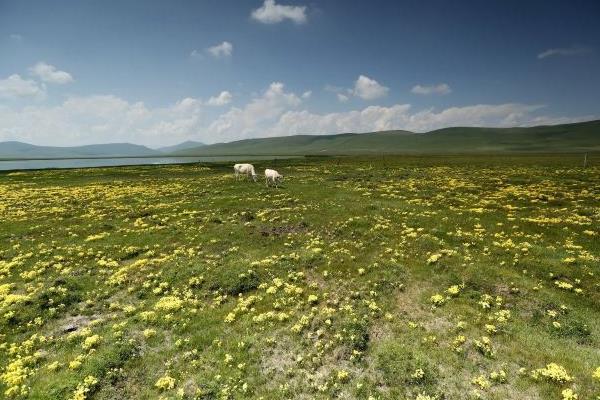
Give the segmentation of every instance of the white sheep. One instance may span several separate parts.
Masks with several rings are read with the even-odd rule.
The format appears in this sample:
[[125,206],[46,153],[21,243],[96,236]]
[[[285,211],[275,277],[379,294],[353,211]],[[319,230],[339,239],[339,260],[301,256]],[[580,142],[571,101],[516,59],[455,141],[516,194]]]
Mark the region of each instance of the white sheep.
[[266,184],[267,188],[271,182],[272,183],[277,187],[278,187],[278,183],[283,180],[283,175],[279,174],[276,170],[270,169],[265,169],[264,173],[265,177]]
[[234,173],[237,181],[243,174],[244,176],[245,174],[247,178],[253,177],[252,178],[256,183],[257,177],[254,167],[252,164],[242,163],[244,164],[235,164],[234,167]]

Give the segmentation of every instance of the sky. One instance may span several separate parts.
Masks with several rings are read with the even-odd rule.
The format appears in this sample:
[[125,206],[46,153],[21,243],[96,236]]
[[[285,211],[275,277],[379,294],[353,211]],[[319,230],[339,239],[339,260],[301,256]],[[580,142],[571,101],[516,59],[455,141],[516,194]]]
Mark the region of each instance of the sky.
[[34,144],[67,146],[97,143],[128,142],[156,147],[191,140],[212,143],[259,137],[400,129],[421,132],[452,126],[526,126],[600,119],[600,1],[554,0],[535,1],[359,0],[143,0],[54,0],[0,0],[0,141],[17,140]]

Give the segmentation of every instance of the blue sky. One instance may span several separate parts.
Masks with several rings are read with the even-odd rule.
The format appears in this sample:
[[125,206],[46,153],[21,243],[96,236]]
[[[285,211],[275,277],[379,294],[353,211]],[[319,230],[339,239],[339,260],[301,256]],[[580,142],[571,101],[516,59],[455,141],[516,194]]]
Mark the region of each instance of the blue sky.
[[600,114],[600,1],[317,1],[292,0],[198,1],[0,1],[0,139],[64,145],[124,141],[156,146],[191,139],[211,143],[252,137],[398,129],[421,131],[456,125],[509,126],[567,122],[597,118]]

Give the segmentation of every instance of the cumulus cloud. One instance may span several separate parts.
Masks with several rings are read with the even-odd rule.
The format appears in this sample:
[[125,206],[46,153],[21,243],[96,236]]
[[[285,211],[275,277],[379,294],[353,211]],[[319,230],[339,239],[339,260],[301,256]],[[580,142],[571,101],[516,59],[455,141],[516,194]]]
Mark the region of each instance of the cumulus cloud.
[[54,106],[43,105],[37,106],[27,106],[20,109],[13,109],[6,107],[0,107],[0,140],[21,140],[37,144],[62,145],[68,146],[82,144],[117,142],[125,142],[142,143],[150,145],[160,145],[165,143],[194,137],[202,120],[202,107],[199,99],[187,98],[183,99],[170,106],[150,109],[142,102],[130,102],[112,95],[96,95],[83,97],[70,97],[61,104]]
[[373,100],[385,96],[388,92],[390,89],[380,84],[375,80],[363,75],[360,75],[355,82],[353,93],[356,96],[361,98],[365,100]]
[[[223,41],[223,42],[217,45],[207,48],[207,52],[211,54],[213,57],[217,58],[226,57],[230,57],[232,54],[233,50],[233,46],[230,42],[226,41]],[[192,55],[194,55],[194,51],[193,50]]]
[[509,103],[497,105],[476,105],[461,107],[453,107],[438,111],[431,109],[413,111],[410,104],[399,104],[388,107],[370,106],[363,109],[344,112],[324,114],[311,113],[305,110],[301,111],[292,110],[285,112],[269,130],[265,132],[265,136],[275,136],[299,134],[323,134],[352,132],[356,133],[386,130],[407,130],[415,132],[424,132],[447,127],[456,126],[511,127],[574,122],[592,119],[595,116],[573,117],[534,116],[535,112],[540,110],[544,106]]
[[336,95],[338,101],[344,103],[348,101],[349,100],[349,96],[352,95],[352,89],[345,89],[342,87],[340,87],[328,84],[324,86],[324,90],[328,92],[333,93]]
[[252,11],[251,18],[259,22],[267,24],[273,24],[281,22],[288,19],[298,24],[306,23],[307,19],[306,12],[306,6],[296,6],[276,4],[275,0],[265,0],[261,7]]
[[199,111],[202,105],[202,101],[195,98],[187,97],[183,99],[176,102],[172,109],[174,111],[180,114]]
[[217,136],[212,138],[213,141],[223,141],[258,136],[276,122],[278,117],[287,110],[300,106],[302,98],[293,93],[285,91],[284,84],[280,82],[273,82],[261,95],[251,100],[245,107],[241,108],[234,107],[220,116],[209,125],[208,132]]
[[538,54],[537,57],[539,59],[544,59],[549,57],[560,56],[570,56],[586,54],[591,52],[591,48],[578,46],[572,46],[574,47],[562,48],[554,48],[548,49]]
[[227,104],[231,102],[232,98],[232,94],[228,91],[222,91],[218,96],[214,96],[209,98],[207,102],[208,105],[215,106],[222,106]]
[[38,62],[35,66],[31,67],[30,70],[31,74],[38,77],[40,79],[45,82],[57,84],[65,84],[70,83],[74,81],[72,75],[67,72],[59,70],[55,67],[44,62]]
[[449,85],[445,83],[434,85],[415,85],[410,91],[415,94],[426,95],[434,94],[443,95],[448,94],[452,91]]
[[38,99],[44,98],[46,94],[45,87],[32,80],[24,79],[18,74],[12,74],[7,78],[0,81],[0,98],[12,99],[17,98],[26,97]]
[[301,111],[289,111],[283,114],[274,126],[267,132],[269,136],[274,136],[298,134],[304,133],[309,134],[341,133],[350,132],[366,132],[382,130],[397,129],[406,122],[410,105],[405,104],[388,107],[370,106],[360,110],[354,110],[345,112],[322,114],[311,113],[305,110]]
[[[68,145],[115,142],[130,142],[156,146],[187,140],[198,140],[208,143],[221,142],[256,137],[281,136],[297,134],[326,134],[348,132],[366,132],[382,130],[406,130],[421,132],[452,126],[480,126],[499,127],[524,126],[573,122],[598,118],[598,116],[572,117],[557,117],[540,114],[544,106],[513,103],[499,104],[481,104],[441,109],[426,109],[414,110],[410,104],[396,104],[388,107],[374,106],[334,113],[314,113],[300,107],[307,96],[287,90],[283,83],[274,82],[242,107],[232,107],[218,115],[214,116],[215,109],[208,106],[225,101],[228,97],[225,91],[206,101],[197,98],[187,97],[164,107],[148,107],[142,102],[131,102],[112,95],[100,95],[68,98],[63,103],[56,105],[39,104],[20,107],[0,106],[0,140],[21,140],[37,144]],[[0,94],[7,94],[5,81],[25,81],[27,89],[11,89],[11,95],[34,96],[39,87],[34,82],[12,77],[0,82]]]

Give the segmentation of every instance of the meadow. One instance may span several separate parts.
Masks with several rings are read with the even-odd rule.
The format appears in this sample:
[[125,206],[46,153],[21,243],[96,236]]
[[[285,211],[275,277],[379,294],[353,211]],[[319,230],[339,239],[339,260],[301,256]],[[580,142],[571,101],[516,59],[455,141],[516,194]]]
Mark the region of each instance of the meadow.
[[8,399],[408,399],[412,400],[473,399],[600,399],[600,163],[594,154],[584,170],[581,155],[312,157],[297,159],[254,162],[259,171],[272,166],[286,176],[281,188],[266,188],[263,182],[235,181],[230,164],[200,164],[9,172],[0,173],[0,395]]

